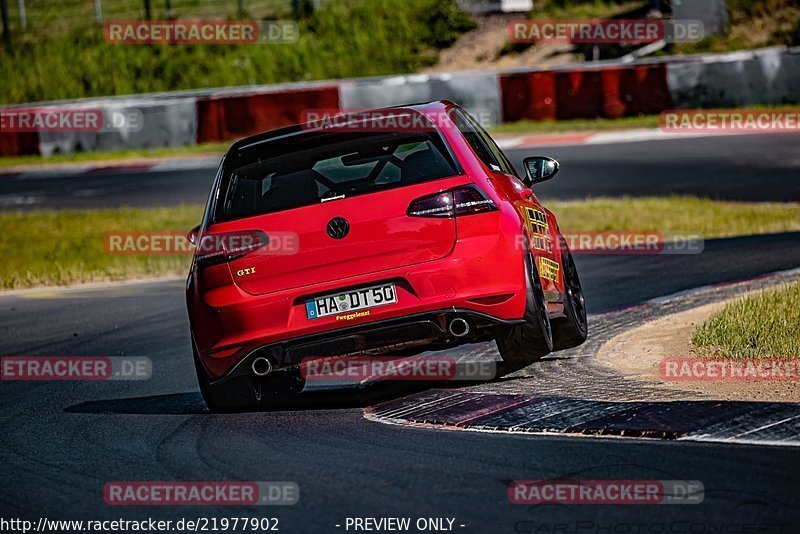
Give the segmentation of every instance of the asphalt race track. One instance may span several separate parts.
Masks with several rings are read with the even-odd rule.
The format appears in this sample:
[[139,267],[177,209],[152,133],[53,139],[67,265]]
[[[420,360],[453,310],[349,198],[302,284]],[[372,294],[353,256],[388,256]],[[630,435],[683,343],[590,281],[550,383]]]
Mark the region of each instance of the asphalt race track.
[[[591,196],[645,196],[670,194],[689,195],[728,200],[775,201],[797,201],[800,197],[800,181],[797,174],[800,163],[800,136],[794,134],[746,135],[635,142],[607,145],[541,147],[509,150],[508,155],[519,170],[524,156],[540,154],[556,157],[563,163],[559,179],[539,186],[536,191],[542,199],[576,199]],[[150,172],[98,169],[88,174],[75,175],[53,170],[32,178],[26,176],[0,175],[0,209],[67,208],[196,204],[205,203],[216,166],[203,169]]]
[[[343,532],[346,517],[452,517],[457,532],[616,533],[790,533],[800,531],[800,454],[796,448],[645,440],[460,432],[387,425],[365,420],[362,408],[417,392],[401,387],[376,386],[359,395],[346,391],[316,395],[309,404],[293,410],[233,415],[209,415],[196,389],[181,280],[14,293],[0,296],[0,355],[56,355],[147,356],[153,361],[153,377],[146,381],[1,383],[0,504],[3,517],[76,519],[216,517],[278,517],[281,533]],[[543,199],[617,195],[694,194],[730,199],[787,201],[800,199],[800,146],[798,136],[781,135],[554,148],[545,152],[562,159],[563,174],[542,188]],[[707,241],[703,254],[678,256],[577,256],[591,314],[620,308],[687,289],[800,267],[800,233]],[[148,205],[203,201],[211,172],[194,173],[96,175],[32,180],[0,179],[0,196],[40,194],[40,206]],[[222,480],[295,481],[300,487],[300,503],[283,507],[111,507],[102,501],[105,482],[128,480]],[[702,504],[642,506],[511,505],[506,492],[509,480],[562,479],[697,480],[706,488]],[[69,197],[69,187],[92,189],[98,194]],[[511,152],[515,162],[530,151],[517,151]]]

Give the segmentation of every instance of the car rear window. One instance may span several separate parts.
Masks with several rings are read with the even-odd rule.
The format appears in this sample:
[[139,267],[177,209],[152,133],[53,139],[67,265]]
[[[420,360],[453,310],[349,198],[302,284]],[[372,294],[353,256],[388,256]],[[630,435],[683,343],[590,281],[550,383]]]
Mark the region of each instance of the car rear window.
[[242,148],[237,154],[227,156],[219,193],[215,221],[230,220],[291,209],[376,192],[451,176],[458,174],[457,167],[440,134],[435,131],[393,132],[349,132],[320,130],[316,132],[296,134]]

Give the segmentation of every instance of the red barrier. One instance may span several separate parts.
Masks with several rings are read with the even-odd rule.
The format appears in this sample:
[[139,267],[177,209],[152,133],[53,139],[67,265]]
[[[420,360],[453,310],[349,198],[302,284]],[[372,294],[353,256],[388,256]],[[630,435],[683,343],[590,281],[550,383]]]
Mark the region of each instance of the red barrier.
[[617,66],[598,69],[580,69],[568,71],[548,71],[525,73],[504,74],[500,76],[500,84],[503,121],[534,120],[561,120],[603,117],[614,118],[644,114],[657,114],[673,107],[667,83],[666,64],[638,66]]
[[0,132],[0,156],[35,155],[40,155],[39,144],[39,137],[38,132]]
[[620,93],[620,81],[624,71],[620,68],[609,68],[600,71],[602,95],[602,116],[608,118],[617,118],[622,117],[626,114],[627,107],[625,99]]
[[196,141],[200,143],[230,140],[302,122],[304,110],[322,108],[336,110],[340,110],[338,86],[327,86],[318,88],[277,92],[201,98],[196,101],[198,123]]
[[667,80],[667,67],[665,63],[656,65],[638,66],[625,69],[620,80],[620,96],[627,104],[627,115],[646,114],[658,114],[674,107]]
[[602,116],[602,89],[600,81],[601,77],[598,71],[575,70],[577,71],[562,71],[556,73],[556,95],[557,119],[562,120],[596,117]]
[[502,120],[506,122],[526,119],[537,120],[556,120],[555,80],[554,73],[550,71],[543,71],[530,73],[506,74],[500,76],[500,85],[502,108]]

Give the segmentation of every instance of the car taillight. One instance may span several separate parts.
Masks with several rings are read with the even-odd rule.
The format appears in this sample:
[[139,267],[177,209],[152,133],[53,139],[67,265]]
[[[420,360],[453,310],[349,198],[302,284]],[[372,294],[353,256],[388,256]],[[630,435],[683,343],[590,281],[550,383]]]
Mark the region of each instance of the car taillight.
[[455,216],[483,213],[496,210],[497,208],[493,201],[485,196],[485,194],[476,186],[466,186],[453,189],[455,204]]
[[195,254],[198,267],[206,267],[231,261],[244,256],[269,244],[269,237],[261,230],[244,230],[242,231],[203,235],[198,243]]
[[411,202],[406,213],[410,216],[431,217],[453,217],[453,204],[454,204],[452,191],[444,191],[439,193],[418,198]]
[[497,210],[496,205],[475,185],[459,186],[453,189],[415,199],[410,203],[406,215],[422,217],[451,217],[482,213]]

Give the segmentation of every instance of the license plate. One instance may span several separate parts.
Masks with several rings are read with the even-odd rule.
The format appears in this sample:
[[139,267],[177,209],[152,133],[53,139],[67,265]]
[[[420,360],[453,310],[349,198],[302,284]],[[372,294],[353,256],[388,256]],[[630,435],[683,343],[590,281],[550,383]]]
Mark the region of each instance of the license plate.
[[314,319],[332,315],[347,314],[357,311],[395,303],[398,301],[394,284],[376,286],[333,294],[306,300],[307,319]]

